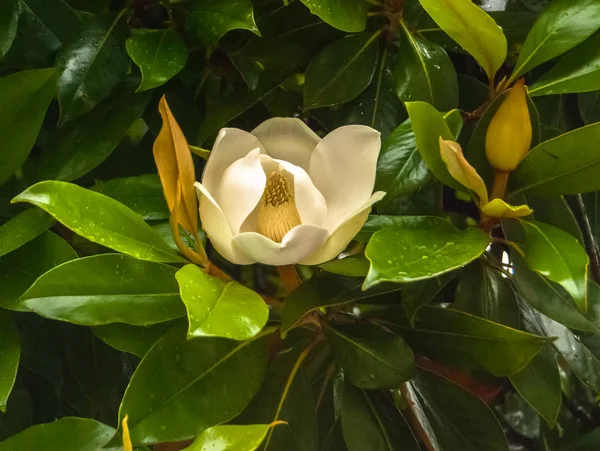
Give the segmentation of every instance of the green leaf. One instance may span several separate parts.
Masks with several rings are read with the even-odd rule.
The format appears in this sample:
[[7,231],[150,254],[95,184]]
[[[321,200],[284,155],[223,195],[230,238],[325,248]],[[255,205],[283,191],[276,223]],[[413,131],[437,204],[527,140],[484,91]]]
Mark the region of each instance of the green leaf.
[[503,277],[499,272],[493,269],[481,259],[468,265],[462,272],[452,308],[458,310],[466,312],[481,318],[512,327],[517,327],[519,315],[514,291],[507,278]]
[[21,298],[22,306],[46,318],[70,322],[76,324],[93,326],[112,323],[122,323],[136,325],[147,325],[166,321],[183,316],[185,312],[175,279],[176,269],[168,265],[140,260],[117,254],[101,254],[70,261],[52,269],[40,277]]
[[410,120],[406,120],[391,133],[383,142],[378,161],[375,191],[383,191],[387,193],[384,199],[378,203],[378,208],[384,208],[390,201],[399,196],[411,193],[422,187],[431,177],[426,165],[417,149],[417,144]]
[[370,265],[368,260],[362,255],[358,254],[332,260],[319,265],[319,268],[331,273],[341,275],[352,277],[364,277],[367,275]]
[[535,312],[530,309],[521,311],[526,315],[526,319],[534,324],[548,335],[556,338],[552,343],[555,349],[559,352],[575,375],[583,382],[588,385],[599,394],[600,392],[600,358],[594,354],[583,340],[572,332],[566,327],[538,312]]
[[[6,412],[7,401],[12,390],[16,377],[19,364],[21,349],[18,331],[12,320],[12,314],[5,310],[0,310],[0,343],[3,343],[0,347],[0,412]],[[0,449],[2,449],[2,444],[0,444]]]
[[452,275],[445,275],[437,278],[410,283],[403,286],[401,294],[402,305],[411,326],[414,326],[414,318],[418,310],[424,305],[428,305],[452,279]]
[[531,86],[527,89],[531,96],[540,96],[554,94],[574,93],[592,91],[600,89],[600,33],[597,33],[578,46],[564,57],[561,61]]
[[[583,331],[600,332],[600,316],[597,312],[593,300],[590,295],[590,309],[587,315],[578,308],[573,299],[561,286],[545,278],[538,273],[529,269],[523,258],[514,252],[511,256],[514,267],[514,281],[521,296],[533,307],[547,316],[570,328]],[[508,238],[513,240],[512,235],[507,233]],[[503,223],[504,231],[508,230]]]
[[523,195],[521,200],[514,204],[525,204],[535,211],[530,217],[536,221],[552,225],[564,231],[577,238],[578,241],[583,244],[584,242],[583,236],[574,214],[563,196],[547,196]]
[[171,29],[161,30],[137,29],[133,31],[133,37],[126,41],[126,50],[133,61],[139,66],[142,73],[142,82],[135,92],[140,92],[161,86],[182,70],[188,59],[189,50],[178,34]]
[[474,57],[487,74],[489,81],[493,82],[496,72],[502,66],[507,55],[507,41],[502,30],[490,16],[475,4],[467,0],[420,0],[421,5],[439,26],[466,51]]
[[441,218],[434,216],[413,216],[379,215],[370,215],[360,231],[355,238],[355,240],[365,243],[367,243],[375,232],[385,228],[396,227],[417,229],[426,228],[434,228],[438,225]]
[[0,256],[5,255],[37,237],[50,227],[54,221],[53,218],[43,211],[37,208],[30,208],[15,216],[0,226]]
[[424,306],[417,312],[414,329],[403,328],[402,335],[414,349],[418,349],[431,358],[456,366],[471,368],[481,367],[496,376],[503,376],[513,374],[524,368],[529,362],[551,338],[534,335],[455,310],[429,306]]
[[23,165],[36,141],[39,132],[47,109],[56,89],[57,73],[54,69],[42,69],[19,72],[0,78],[0,92],[2,96],[3,107],[0,111],[0,139],[3,144],[3,149],[0,153],[0,184],[9,179],[17,169]]
[[252,5],[249,0],[224,0],[217,2],[210,0],[197,0],[194,5],[192,13],[188,16],[187,23],[187,27],[191,34],[202,42],[210,49],[214,48],[221,37],[231,30],[240,29],[248,30],[260,36],[260,33],[254,19],[254,14]]
[[50,232],[46,232],[14,251],[0,258],[0,280],[11,281],[3,284],[3,288],[0,292],[0,307],[13,310],[18,310],[22,308],[18,301],[21,296],[35,281],[41,275],[58,265],[77,258],[75,251],[59,236]]
[[73,181],[86,174],[106,160],[117,146],[129,128],[142,114],[149,100],[149,94],[116,94],[102,102],[90,112],[76,119],[57,129],[50,135],[48,148],[41,156],[37,163],[39,180],[52,180]]
[[203,431],[185,451],[253,451],[257,449],[264,440],[270,428],[268,424],[257,424],[253,425],[222,425],[211,427]]
[[0,451],[32,451],[36,450],[53,451],[98,451],[109,441],[116,431],[111,427],[88,418],[64,417],[52,423],[35,425],[19,433],[0,443]]
[[372,290],[362,291],[360,279],[322,273],[318,273],[291,293],[285,300],[281,313],[281,332],[284,337],[306,314],[323,308],[337,306],[356,301],[367,303],[377,300],[377,296],[393,298],[397,297],[398,286],[382,286]]
[[98,182],[91,189],[114,199],[128,207],[133,211],[141,216],[145,221],[169,219],[170,214],[164,196],[160,179],[157,174],[147,174],[138,176],[118,178],[104,182]]
[[182,299],[186,306],[189,322],[188,338],[201,337],[223,337],[242,341],[253,337],[258,334],[267,322],[269,310],[262,297],[252,290],[234,281],[227,282],[207,274],[202,269],[195,265],[186,265],[176,273],[176,278],[179,284]]
[[407,384],[407,391],[412,401],[411,406],[415,415],[424,428],[425,432],[437,450],[469,450],[508,451],[508,445],[501,426],[490,408],[480,399],[447,379],[424,370],[419,370],[415,379]]
[[28,202],[43,209],[76,233],[92,241],[140,259],[161,262],[180,262],[184,260],[173,252],[165,242],[145,223],[141,217],[120,203],[108,197],[66,182],[52,181],[45,181],[37,183],[14,198],[12,202]]
[[402,28],[404,32],[405,40],[410,50],[404,48],[399,53],[393,68],[393,74],[396,94],[403,101],[422,101],[430,104],[440,111],[447,111],[458,107],[458,85],[456,73],[453,64],[443,48],[432,42],[415,35],[402,22]]
[[531,361],[524,369],[517,373],[510,376],[511,383],[519,393],[545,420],[552,429],[555,425],[562,401],[561,383],[558,366],[553,353],[547,348],[543,348],[541,352],[531,360]]
[[173,327],[172,322],[163,322],[147,326],[135,326],[127,324],[116,323],[93,327],[93,331],[96,336],[113,348],[123,352],[127,352],[143,358],[157,341],[168,331]]
[[572,296],[580,310],[585,312],[588,308],[587,293],[587,273],[589,262],[589,258],[586,252],[574,237],[558,228],[542,223],[534,221],[520,221],[525,231],[525,260],[529,268],[558,283]]
[[58,97],[61,114],[61,122],[64,123],[91,110],[102,100],[107,97],[126,74],[129,64],[129,58],[125,49],[125,41],[127,34],[127,28],[120,13],[116,18],[111,18],[100,16],[86,22],[86,26],[82,28],[78,38],[72,40],[62,48],[58,58],[58,66],[62,71],[58,83]]
[[369,86],[374,75],[379,51],[378,41],[379,33],[370,33],[366,32],[347,37],[334,42],[321,51],[311,62],[306,71],[306,79],[304,87],[304,103],[306,109],[335,105],[349,101],[356,97]]
[[600,180],[597,176],[600,165],[600,149],[595,143],[600,141],[600,122],[582,127],[544,142],[533,148],[511,175],[511,196],[522,193],[543,195],[548,196],[566,194],[575,194],[600,190]]
[[[43,29],[47,30],[58,38],[63,43],[69,42],[82,24],[81,18],[75,10],[66,0],[19,0],[21,8],[21,14],[27,13],[33,15],[36,19],[35,27],[39,29]],[[26,20],[21,19],[19,27],[30,19]]]
[[371,267],[363,285],[365,289],[385,281],[402,283],[432,278],[461,267],[478,257],[483,253],[489,244],[490,237],[479,228],[470,228],[465,231],[458,230],[448,222],[440,218],[436,221],[431,221],[430,225],[419,228],[397,226],[383,229],[373,234],[365,250],[365,256],[371,261]]
[[450,175],[445,164],[441,158],[440,152],[439,139],[441,137],[445,140],[455,140],[456,138],[451,131],[446,122],[443,115],[432,106],[424,102],[407,102],[405,105],[409,114],[418,149],[421,155],[429,168],[436,178],[446,185],[460,191],[465,191],[465,188]]
[[207,338],[187,340],[184,327],[177,327],[161,338],[145,356],[132,377],[121,404],[119,418],[129,415],[129,426],[133,445],[183,440],[194,436],[204,429],[232,419],[244,408],[259,388],[265,374],[267,358],[266,340],[273,330],[266,330],[254,339],[240,343],[220,338]]
[[578,95],[578,105],[581,116],[585,123],[589,125],[596,122],[600,122],[600,90],[595,92],[583,93]]
[[560,55],[574,47],[586,39],[600,28],[600,4],[595,0],[555,0],[548,5],[541,14],[530,30],[522,47],[515,67],[509,81],[510,83],[535,67]]
[[289,349],[284,353],[280,354],[270,365],[260,389],[240,416],[235,419],[236,424],[250,425],[260,423],[268,424],[277,421],[284,421],[288,425],[282,425],[270,430],[261,450],[266,451],[307,451],[316,449],[318,437],[317,421],[313,396],[311,392],[311,386],[304,367],[300,367],[295,371],[299,353],[297,349]]
[[369,6],[368,2],[361,0],[301,0],[310,10],[312,14],[315,14],[328,24],[340,30],[347,32],[359,32],[364,30],[366,25],[367,13]]
[[393,335],[374,325],[364,324],[338,324],[324,323],[324,329],[336,361],[344,371],[345,378],[352,384],[362,388],[371,389],[393,388],[398,387],[412,377],[414,368],[414,354],[401,337]]
[[19,17],[19,4],[18,0],[5,0],[0,6],[0,60],[4,57],[10,48],[16,36]]
[[419,447],[415,438],[405,419],[396,411],[392,411],[393,407],[386,406],[376,394],[345,384],[343,392],[341,415],[342,428],[345,441],[349,451],[389,451],[393,450],[412,451],[419,451]]

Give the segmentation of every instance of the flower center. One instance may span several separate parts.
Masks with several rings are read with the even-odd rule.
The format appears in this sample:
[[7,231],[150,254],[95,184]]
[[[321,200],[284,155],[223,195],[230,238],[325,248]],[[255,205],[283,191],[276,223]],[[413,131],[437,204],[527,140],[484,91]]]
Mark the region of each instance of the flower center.
[[280,171],[270,173],[267,179],[264,192],[259,203],[258,214],[258,232],[276,242],[281,242],[286,233],[295,226],[301,224],[301,220],[295,203],[293,187]]

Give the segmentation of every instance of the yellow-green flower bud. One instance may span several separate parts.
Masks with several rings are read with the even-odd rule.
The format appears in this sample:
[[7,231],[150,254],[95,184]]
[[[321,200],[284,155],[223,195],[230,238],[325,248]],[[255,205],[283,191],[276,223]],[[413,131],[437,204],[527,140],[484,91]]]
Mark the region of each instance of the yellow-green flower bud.
[[489,124],[486,136],[486,155],[489,162],[494,168],[500,171],[507,172],[514,170],[527,154],[531,145],[532,135],[532,128],[527,103],[527,98],[523,78],[510,90]]

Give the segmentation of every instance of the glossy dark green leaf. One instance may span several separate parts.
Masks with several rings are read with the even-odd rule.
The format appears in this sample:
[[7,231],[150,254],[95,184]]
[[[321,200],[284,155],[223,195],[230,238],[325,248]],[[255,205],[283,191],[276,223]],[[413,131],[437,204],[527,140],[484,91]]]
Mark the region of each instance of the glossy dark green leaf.
[[62,48],[58,58],[58,64],[62,71],[58,83],[58,97],[61,113],[61,119],[63,123],[73,119],[91,110],[112,91],[125,75],[129,65],[129,58],[125,49],[125,40],[128,33],[121,13],[116,17],[98,17],[88,21],[80,33],[78,38],[72,40]]
[[353,99],[369,86],[375,72],[379,48],[377,38],[379,34],[367,33],[360,33],[334,42],[321,51],[311,62],[306,72],[306,79],[304,87],[304,100],[305,108],[315,108],[334,105],[346,102]]
[[[432,42],[415,35],[403,24],[404,39],[402,43],[402,49],[397,57],[393,68],[396,95],[403,101],[422,101],[430,104],[440,111],[447,111],[458,107],[458,87],[456,74],[453,64],[443,48]],[[403,48],[406,43],[409,48]]]
[[493,269],[481,259],[470,264],[462,272],[452,308],[498,323],[513,327],[517,327],[519,314],[513,288],[508,280],[498,271]]
[[494,375],[503,376],[516,373],[525,367],[529,362],[551,338],[537,336],[462,312],[455,310],[429,306],[424,306],[417,312],[414,329],[403,328],[402,334],[413,348],[418,349],[433,359],[453,365],[469,368],[482,367]]
[[600,428],[596,428],[590,432],[581,436],[581,437],[574,441],[564,448],[565,451],[595,451],[600,445]]
[[214,48],[221,37],[231,30],[240,29],[248,30],[260,36],[260,33],[254,19],[254,14],[252,3],[248,0],[226,0],[215,2],[208,0],[198,0],[194,5],[192,13],[188,16],[187,27],[191,34],[204,43],[207,48]]
[[483,105],[489,99],[489,87],[484,83],[474,77],[463,74],[457,74],[458,89],[459,95],[459,108],[464,111],[474,111]]
[[187,340],[185,327],[177,327],[159,340],[146,355],[134,373],[123,399],[120,409],[120,418],[128,415],[132,442],[136,445],[158,442],[177,441],[193,437],[199,432],[207,428],[229,420],[237,415],[247,404],[259,388],[265,374],[267,355],[266,338],[273,330],[267,330],[255,339],[240,343],[220,338],[207,338]]
[[214,451],[253,451],[259,448],[269,431],[270,425],[266,424],[256,424],[254,425],[222,425],[210,427],[202,432],[189,447],[185,448],[186,451],[205,451],[209,450]]
[[240,416],[235,419],[235,423],[247,425],[261,423],[265,424],[277,421],[284,421],[288,423],[269,430],[261,450],[266,451],[278,451],[284,449],[288,451],[307,451],[316,449],[318,438],[317,421],[314,402],[309,381],[305,368],[301,366],[296,373],[295,366],[298,359],[298,350],[288,348],[288,352],[280,354],[270,365],[260,389]]
[[598,309],[595,305],[595,300],[590,297],[589,302],[589,310],[587,314],[579,310],[572,297],[559,285],[545,278],[529,268],[522,257],[513,253],[512,260],[514,267],[514,280],[521,296],[532,306],[537,310],[566,326],[577,330],[595,332],[599,332],[600,317],[598,313]]
[[555,66],[531,86],[528,91],[531,96],[536,96],[594,91],[600,89],[600,33],[596,33],[595,35],[589,38],[569,53]]
[[493,81],[496,72],[503,64],[507,54],[507,43],[506,38],[502,30],[490,16],[476,5],[462,0],[420,0],[421,5],[439,26],[463,48],[476,59],[486,73],[489,80]]
[[458,190],[463,191],[466,189],[454,179],[449,173],[445,164],[441,158],[440,152],[439,141],[440,137],[446,140],[455,140],[456,138],[451,131],[442,114],[429,104],[424,102],[408,102],[405,104],[409,115],[416,140],[418,150],[429,168],[436,178],[446,185]]
[[57,73],[54,69],[42,69],[19,72],[0,78],[0,92],[2,96],[3,107],[0,111],[0,139],[3,144],[3,149],[0,153],[0,184],[10,178],[13,174],[26,160],[32,148],[35,143],[48,107],[56,89]]
[[0,292],[0,307],[8,309],[23,309],[18,301],[20,297],[35,281],[41,275],[58,265],[77,258],[75,251],[59,236],[50,232],[46,232],[14,251],[0,258],[0,278],[3,288]]
[[21,298],[22,306],[44,317],[60,320],[82,325],[99,325],[113,323],[123,323],[135,325],[147,325],[170,320],[184,315],[185,311],[175,278],[176,269],[167,265],[135,259],[124,255],[110,254],[103,254],[77,259],[63,264],[43,274]]
[[527,156],[520,164],[511,176],[512,195],[522,193],[529,194],[550,195],[573,194],[600,190],[600,180],[597,176],[597,172],[600,165],[600,151],[595,144],[600,138],[600,124],[597,123],[582,127],[547,141],[543,142],[531,150]]
[[577,238],[580,243],[584,243],[583,235],[575,217],[571,209],[563,196],[550,196],[522,195],[522,201],[517,197],[514,198],[520,200],[514,204],[525,204],[534,210],[531,216],[533,220],[554,226],[564,231]]
[[131,177],[127,177],[115,179],[104,182],[97,182],[92,190],[101,193],[118,201],[128,207],[147,221],[154,220],[164,220],[169,218],[170,214],[164,196],[161,183],[157,174],[147,174]]
[[18,0],[5,0],[0,6],[0,60],[4,57],[10,48],[16,36],[19,17],[19,4]]
[[38,161],[38,180],[54,180],[73,181],[84,175],[105,161],[117,146],[129,128],[142,114],[149,100],[149,94],[127,94],[112,96],[101,103],[89,113],[69,122],[63,127],[56,129],[49,139],[48,149],[43,153]]
[[414,355],[402,338],[389,333],[377,326],[365,324],[337,324],[325,323],[324,329],[336,361],[344,371],[345,378],[352,384],[362,388],[370,389],[395,388],[411,378],[414,370]]
[[398,196],[414,192],[424,185],[431,177],[426,165],[417,149],[417,145],[410,121],[406,120],[391,133],[383,142],[378,161],[375,191],[385,191],[386,195],[383,200],[379,202],[378,208],[385,208],[385,205]]
[[543,348],[541,352],[531,360],[529,364],[519,372],[510,376],[511,382],[515,388],[523,397],[545,420],[551,428],[555,426],[562,400],[560,376],[557,363],[553,354],[548,348]]
[[517,391],[510,391],[504,396],[503,403],[496,407],[496,411],[501,415],[507,426],[524,437],[534,440],[542,433],[541,417]]
[[35,16],[38,22],[38,27],[47,29],[63,43],[70,41],[78,30],[82,23],[82,19],[75,9],[71,6],[69,2],[62,0],[19,0],[21,7],[21,14],[29,13]]
[[519,57],[510,79],[512,81],[537,66],[569,50],[592,35],[600,26],[600,4],[595,0],[555,0],[548,5],[528,33],[527,38],[520,51]]
[[367,14],[369,8],[369,4],[363,0],[347,0],[343,1],[337,0],[301,0],[310,10],[314,14],[320,17],[323,21],[340,30],[348,32],[359,32],[365,29]]
[[133,31],[133,37],[129,38],[126,43],[127,52],[134,62],[139,66],[142,73],[142,82],[136,92],[143,91],[161,86],[183,69],[187,61],[189,52],[187,47],[176,32],[171,29],[162,30],[138,29]]
[[580,113],[582,118],[586,124],[591,124],[595,122],[600,122],[600,90],[595,92],[583,93],[578,95],[578,105]]
[[580,310],[585,312],[588,308],[587,293],[587,273],[589,262],[589,258],[585,250],[574,237],[559,229],[543,223],[532,221],[520,221],[525,231],[525,261],[530,268],[551,280],[558,283],[572,296]]
[[115,432],[114,428],[87,418],[65,417],[51,423],[36,425],[21,432],[0,443],[0,451],[33,451],[37,450],[52,451],[96,451],[102,448],[111,438]]
[[372,290],[362,291],[361,286],[362,280],[360,279],[321,273],[314,276],[291,293],[285,300],[281,313],[282,324],[281,328],[283,336],[307,314],[322,308],[341,305],[355,301],[367,303],[378,296],[393,297],[398,297],[397,287],[382,286]]
[[408,320],[411,325],[414,325],[414,318],[419,308],[431,302],[449,282],[453,278],[449,274],[429,280],[419,281],[404,285],[401,293],[402,305]]
[[557,338],[552,343],[555,348],[567,363],[569,367],[578,378],[597,392],[600,393],[600,358],[576,335],[566,327],[542,314],[531,310],[526,313],[530,318],[525,318],[532,322],[549,336]]
[[32,186],[14,198],[12,202],[29,202],[43,209],[72,230],[85,238],[140,259],[155,261],[178,262],[184,260],[174,253],[164,241],[145,223],[141,217],[122,204],[108,197],[66,182],[50,181],[44,181]]
[[[19,364],[21,349],[18,331],[12,320],[12,314],[5,310],[0,310],[0,343],[3,343],[0,347],[0,412],[6,412],[7,401],[12,390],[16,377]],[[0,443],[0,450],[2,446]]]
[[331,273],[353,277],[365,277],[368,272],[370,263],[362,254],[355,255],[336,259],[319,265],[319,268]]
[[361,451],[365,450],[376,451],[392,451],[396,450],[411,451],[419,451],[419,447],[414,436],[405,420],[397,411],[393,412],[394,407],[384,405],[383,400],[376,394],[345,384],[343,392],[341,419],[343,434],[349,451]]
[[435,449],[452,450],[469,450],[508,451],[508,446],[501,427],[494,414],[482,400],[447,379],[424,370],[418,370],[415,379],[407,384],[407,390],[412,402],[411,407],[417,418],[422,425],[430,441],[436,445]]
[[430,227],[417,228],[396,226],[380,230],[372,236],[364,253],[371,263],[371,268],[362,287],[367,288],[385,281],[402,283],[431,278],[461,267],[478,257],[483,253],[489,244],[490,237],[480,229],[470,228],[465,231],[458,230],[448,222],[440,218],[436,221],[432,221]]
[[168,331],[173,327],[172,321],[145,326],[135,326],[127,324],[116,323],[93,327],[94,334],[108,345],[120,351],[133,354],[143,358],[156,342]]
[[252,290],[234,281],[227,282],[207,274],[202,269],[195,265],[187,265],[178,271],[176,275],[182,298],[187,310],[189,322],[188,338],[201,337],[223,337],[241,341],[249,339],[259,333],[266,323],[269,311],[267,306],[262,297]]
[[0,226],[0,256],[5,255],[37,237],[50,227],[54,221],[53,218],[43,211],[37,208],[30,208],[15,216]]

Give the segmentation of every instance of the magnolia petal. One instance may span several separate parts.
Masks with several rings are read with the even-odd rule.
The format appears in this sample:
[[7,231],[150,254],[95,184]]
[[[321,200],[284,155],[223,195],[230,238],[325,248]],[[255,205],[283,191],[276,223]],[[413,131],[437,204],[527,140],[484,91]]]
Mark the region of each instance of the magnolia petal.
[[270,156],[276,159],[289,161],[292,164],[308,170],[310,157],[321,138],[309,128],[302,120],[295,118],[280,118],[278,117],[267,120],[254,129],[251,133],[257,137],[263,145]]
[[242,130],[234,128],[223,128],[219,132],[207,161],[203,172],[202,183],[210,192],[214,196],[218,198],[218,191],[221,179],[226,169],[234,162],[244,157],[253,150],[259,148],[261,153],[266,153],[265,149],[258,139],[252,134]]
[[328,236],[328,232],[324,229],[320,227],[312,225],[298,225],[290,230],[284,237],[281,243],[277,243],[258,233],[254,232],[247,232],[236,235],[233,239],[235,244],[239,246],[247,256],[260,263],[276,266],[282,266],[297,263],[315,251],[320,246],[324,243]]
[[223,211],[228,221],[231,231],[234,235],[238,233],[243,222],[257,206],[263,194],[266,182],[266,176],[261,164],[261,158],[260,149],[256,148],[243,158],[236,161],[226,169],[222,176],[218,193],[215,197],[219,205]]
[[531,215],[534,211],[526,205],[513,206],[498,198],[497,198],[481,207],[481,210],[484,215],[494,218],[517,218]]
[[295,204],[303,224],[310,224],[320,226],[323,224],[327,213],[327,208],[325,200],[323,196],[313,183],[306,171],[302,168],[286,161],[275,159],[267,155],[261,155],[261,162],[266,175],[268,176],[271,172],[283,170],[290,174],[293,178]]
[[348,245],[360,230],[366,221],[371,210],[371,205],[382,199],[386,193],[380,191],[374,193],[366,204],[357,211],[331,235],[327,241],[315,252],[299,263],[309,265],[317,265],[330,260],[338,256]]
[[454,141],[444,140],[440,136],[439,141],[441,157],[447,167],[448,171],[454,179],[470,190],[476,193],[480,200],[480,204],[484,205],[488,203],[488,195],[486,186],[483,180],[474,168],[468,163],[463,154],[460,145]]
[[213,246],[225,259],[235,264],[249,264],[256,262],[249,258],[244,253],[233,241],[233,237],[226,217],[222,210],[210,193],[201,183],[196,182],[197,193],[199,200],[200,207],[199,208],[202,227]]
[[327,207],[327,217],[322,225],[331,233],[349,218],[356,211],[369,200],[374,186],[377,161],[381,145],[380,133],[370,127],[359,125],[351,125],[338,128],[330,133],[318,143],[311,157],[308,172],[317,189],[321,192],[325,199]]

